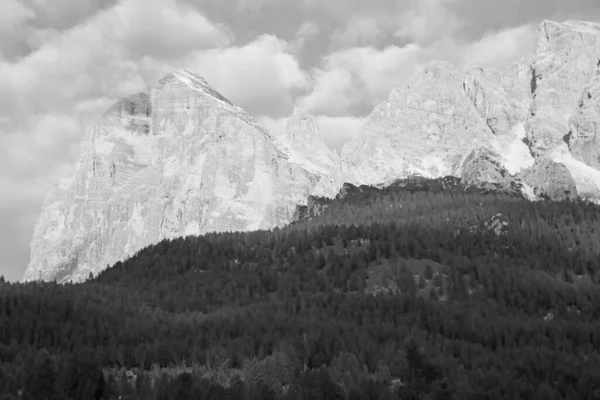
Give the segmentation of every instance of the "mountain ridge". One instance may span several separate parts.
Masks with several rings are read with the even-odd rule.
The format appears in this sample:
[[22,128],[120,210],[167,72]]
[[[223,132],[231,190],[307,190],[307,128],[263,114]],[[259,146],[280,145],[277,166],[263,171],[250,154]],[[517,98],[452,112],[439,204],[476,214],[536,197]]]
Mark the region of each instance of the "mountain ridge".
[[23,279],[81,280],[149,244],[165,238],[216,231],[266,229],[292,222],[298,205],[307,204],[309,196],[334,198],[346,182],[353,185],[386,185],[415,174],[434,179],[452,175],[472,184],[509,190],[519,187],[525,197],[560,199],[578,196],[592,200],[600,199],[599,145],[595,121],[600,122],[597,76],[600,72],[600,24],[585,21],[541,22],[537,49],[530,62],[515,63],[503,69],[460,69],[444,61],[431,61],[403,87],[392,89],[387,100],[377,105],[357,135],[343,147],[340,157],[322,143],[315,117],[296,107],[282,135],[275,136],[258,124],[257,120],[211,87],[201,76],[183,68],[167,74],[149,94],[139,93],[117,101],[86,133],[73,183],[55,187],[46,198],[32,241],[32,258]]

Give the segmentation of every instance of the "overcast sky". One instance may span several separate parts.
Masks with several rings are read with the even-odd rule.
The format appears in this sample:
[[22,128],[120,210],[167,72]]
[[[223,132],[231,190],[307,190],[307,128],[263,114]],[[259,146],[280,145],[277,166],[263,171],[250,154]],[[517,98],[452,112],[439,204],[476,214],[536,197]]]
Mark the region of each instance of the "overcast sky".
[[187,0],[0,0],[0,274],[11,280],[20,280],[29,260],[29,242],[45,195],[53,183],[78,159],[79,142],[87,126],[120,97],[152,88],[160,77],[182,67],[204,76],[213,87],[258,118],[266,126],[276,132],[297,103],[318,116],[325,143],[337,149],[357,131],[365,116],[395,87],[401,85],[427,61],[438,58],[460,65],[502,66],[534,53],[537,25],[544,19],[564,20],[569,19],[600,20],[600,0]]

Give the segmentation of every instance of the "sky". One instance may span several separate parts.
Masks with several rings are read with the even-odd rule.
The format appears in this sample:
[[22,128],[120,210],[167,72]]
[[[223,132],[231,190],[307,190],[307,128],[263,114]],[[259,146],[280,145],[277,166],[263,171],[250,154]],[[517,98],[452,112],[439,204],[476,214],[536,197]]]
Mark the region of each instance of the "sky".
[[501,67],[534,54],[537,25],[544,19],[563,21],[569,19],[600,20],[600,4],[596,0],[270,0],[0,0],[0,274],[10,281],[21,279],[29,260],[29,243],[47,191],[77,162],[82,134],[116,100],[130,94],[151,89],[163,75],[184,67],[204,77],[220,93],[245,109],[274,133],[280,133],[296,104],[317,116],[325,143],[338,151],[357,131],[375,105],[386,99],[391,89],[402,85],[427,62],[435,59],[449,61],[464,69],[470,66]]

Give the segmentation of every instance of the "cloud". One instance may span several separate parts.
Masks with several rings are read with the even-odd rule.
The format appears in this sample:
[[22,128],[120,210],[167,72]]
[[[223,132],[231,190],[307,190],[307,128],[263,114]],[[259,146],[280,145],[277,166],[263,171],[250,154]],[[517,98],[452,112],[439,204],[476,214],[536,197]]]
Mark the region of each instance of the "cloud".
[[296,33],[296,37],[310,37],[315,35],[319,33],[320,29],[313,21],[307,20],[308,21],[304,21],[297,31]]
[[269,115],[273,117],[288,115],[293,107],[293,101],[297,94],[307,91],[310,82],[306,73],[302,71],[298,62],[292,53],[290,44],[272,35],[261,35],[253,41],[243,46],[203,51],[193,53],[181,63],[201,75],[216,89],[231,100],[244,108],[253,115]]
[[26,34],[25,24],[30,20],[35,19],[35,12],[17,0],[3,0],[0,4],[0,60],[10,58],[20,52],[21,48],[22,39]]
[[400,15],[398,19],[400,25],[394,34],[397,37],[406,37],[416,43],[423,45],[429,44],[435,41],[453,34],[455,30],[459,27],[459,23],[454,14],[448,12],[447,5],[459,0],[412,0],[409,6]]
[[29,20],[35,18],[35,12],[22,3],[16,0],[4,0],[0,5],[0,28],[4,33],[14,29]]
[[460,0],[447,3],[448,12],[457,17],[460,22],[460,26],[455,32],[456,38],[472,41],[477,40],[487,33],[528,24],[537,25],[545,19],[560,21],[571,19],[596,20],[600,19],[600,9],[598,0],[572,0],[567,2],[563,0],[504,0],[500,1],[494,0]]
[[344,28],[336,29],[331,36],[332,45],[343,47],[362,46],[376,44],[386,37],[386,33],[380,21],[373,18],[361,16],[356,16],[351,19]]
[[296,32],[293,42],[290,45],[289,49],[292,53],[296,54],[303,50],[306,43],[312,39],[320,33],[320,29],[318,25],[313,21],[307,20],[302,23]]
[[418,45],[409,45],[404,47],[390,46],[382,50],[378,50],[372,47],[356,47],[335,52],[326,57],[323,66],[313,71],[315,84],[312,92],[299,101],[301,106],[314,113],[332,116],[355,115],[365,115],[371,111],[373,106],[384,100],[388,95],[391,89],[402,84],[415,73],[420,64],[420,55],[422,51]]
[[320,127],[320,133],[323,140],[327,146],[340,152],[344,144],[348,142],[359,130],[365,122],[367,118],[361,117],[345,116],[341,117],[321,116],[317,116],[317,121]]
[[467,46],[463,59],[464,65],[476,65],[484,67],[501,67],[520,59],[530,57],[534,54],[538,34],[535,26],[531,25],[524,25],[519,27],[501,30],[487,35],[480,40]]

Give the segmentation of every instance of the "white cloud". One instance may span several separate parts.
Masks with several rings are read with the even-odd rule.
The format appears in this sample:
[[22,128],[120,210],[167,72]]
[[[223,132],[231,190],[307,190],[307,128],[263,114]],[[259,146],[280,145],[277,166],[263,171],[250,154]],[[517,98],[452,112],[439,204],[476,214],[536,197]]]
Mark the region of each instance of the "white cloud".
[[410,5],[399,15],[398,22],[399,27],[395,33],[396,37],[405,37],[419,44],[430,44],[435,41],[451,35],[457,30],[460,25],[455,15],[447,10],[446,4],[458,1],[459,0],[411,0]]
[[350,46],[361,46],[375,44],[386,37],[386,33],[382,25],[382,21],[371,17],[357,16],[351,19],[347,24],[344,29],[335,30],[332,34],[331,39],[334,45],[347,47]]
[[215,49],[193,53],[182,61],[183,65],[201,75],[215,88],[231,100],[255,115],[263,115],[280,116],[290,112],[295,95],[304,92],[310,83],[307,74],[303,72],[297,60],[291,52],[291,46],[285,41],[271,35],[261,35],[253,41],[241,47],[231,47],[223,49]]
[[534,54],[537,37],[536,27],[532,25],[524,25],[519,27],[507,29],[492,33],[487,35],[480,40],[469,45],[465,51],[463,61],[465,65],[478,65],[484,67],[502,67],[524,57],[529,57]]
[[302,37],[304,38],[313,36],[319,33],[320,32],[320,28],[312,21],[308,20],[308,21],[303,22],[301,26],[299,28],[296,33],[296,37]]
[[35,18],[35,14],[33,10],[28,7],[20,1],[16,0],[3,0],[0,4],[0,30],[4,33],[14,29],[29,20]]
[[347,116],[341,117],[317,116],[317,121],[320,127],[320,133],[323,140],[327,146],[340,152],[344,144],[348,142],[359,130],[365,122],[366,118]]
[[360,113],[367,113],[377,104],[387,98],[391,89],[402,84],[415,73],[421,62],[420,57],[423,52],[418,45],[409,45],[404,47],[390,46],[382,50],[378,50],[371,47],[358,47],[334,52],[325,58],[324,66],[313,71],[315,83],[313,91],[300,101],[300,105],[314,113],[338,116]]

